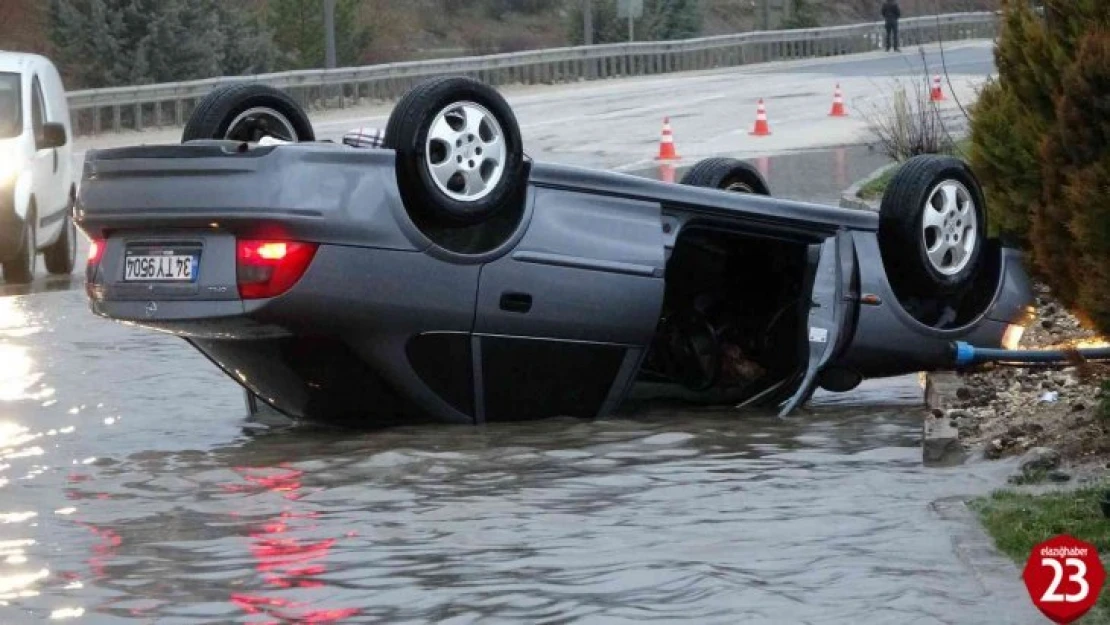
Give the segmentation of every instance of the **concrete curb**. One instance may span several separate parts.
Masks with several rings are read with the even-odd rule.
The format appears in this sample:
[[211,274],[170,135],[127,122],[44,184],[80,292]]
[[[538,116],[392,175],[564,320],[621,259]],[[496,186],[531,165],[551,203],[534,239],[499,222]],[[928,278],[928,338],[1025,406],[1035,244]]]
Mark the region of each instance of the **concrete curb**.
[[857,194],[861,188],[882,175],[888,170],[899,165],[899,163],[891,163],[881,167],[865,177],[857,181],[845,190],[841,195],[839,205],[843,208],[872,211],[873,212],[878,212],[880,205],[880,200],[867,200],[860,198]]

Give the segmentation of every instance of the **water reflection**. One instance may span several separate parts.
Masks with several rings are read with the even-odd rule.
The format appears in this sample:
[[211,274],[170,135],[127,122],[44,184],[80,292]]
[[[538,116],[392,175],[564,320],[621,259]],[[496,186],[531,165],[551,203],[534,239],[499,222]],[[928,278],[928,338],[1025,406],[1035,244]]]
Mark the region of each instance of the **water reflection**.
[[[250,549],[256,561],[255,569],[271,592],[265,593],[231,593],[231,601],[249,615],[264,614],[286,620],[291,619],[301,623],[326,623],[340,620],[359,614],[358,608],[313,609],[310,603],[282,595],[282,590],[297,588],[321,588],[326,584],[318,578],[328,571],[324,563],[337,539],[331,538],[316,540],[297,538],[299,532],[318,530],[318,524],[307,522],[318,519],[319,513],[315,511],[297,512],[288,506],[277,517],[261,524],[256,524],[250,535],[253,540]],[[301,479],[303,471],[291,469],[286,462],[274,470],[241,467],[234,468],[245,480],[287,500],[295,501],[301,497]],[[252,489],[241,489],[235,484],[230,490],[243,493]]]
[[[838,205],[842,191],[856,181],[891,161],[887,156],[866,146],[843,146],[831,149],[755,157],[744,159],[755,167],[767,181],[773,196],[810,202]],[[662,162],[651,168],[631,173],[667,182],[679,182],[696,160],[687,159],[682,161]]]

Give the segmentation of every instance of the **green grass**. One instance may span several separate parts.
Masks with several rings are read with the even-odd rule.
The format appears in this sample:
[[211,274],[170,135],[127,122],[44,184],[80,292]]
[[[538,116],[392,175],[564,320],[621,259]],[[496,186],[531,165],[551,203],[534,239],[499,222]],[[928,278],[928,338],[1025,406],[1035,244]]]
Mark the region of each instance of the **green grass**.
[[869,200],[881,198],[887,186],[898,169],[898,167],[891,167],[884,171],[881,175],[862,186],[856,195],[862,199]]
[[[1056,535],[1066,533],[1096,545],[1105,565],[1110,552],[1110,520],[1103,517],[1099,504],[1102,495],[1110,485],[1103,484],[1072,491],[1035,495],[1006,491],[998,491],[989,496],[973,500],[969,505],[976,512],[999,549],[1024,568],[1033,546]],[[1110,590],[1104,587],[1095,607],[1076,623],[1082,625],[1110,625]]]
[[[876,200],[881,198],[887,186],[899,168],[896,166],[890,168],[885,171],[878,177],[864,185],[857,192],[858,197],[865,200]],[[970,138],[964,138],[955,142],[955,149],[951,152],[958,157],[966,160],[970,149]]]

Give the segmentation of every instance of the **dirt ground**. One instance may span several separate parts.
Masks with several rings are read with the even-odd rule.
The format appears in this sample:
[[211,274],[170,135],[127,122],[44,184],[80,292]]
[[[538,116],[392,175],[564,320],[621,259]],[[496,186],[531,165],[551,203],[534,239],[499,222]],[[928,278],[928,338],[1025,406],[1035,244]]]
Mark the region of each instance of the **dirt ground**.
[[[1110,365],[1078,361],[1069,366],[1044,366],[1022,367],[991,365],[959,375],[964,384],[957,389],[957,399],[946,413],[959,429],[961,442],[965,448],[994,459],[1024,454],[1037,447],[1058,451],[1059,462],[1052,461],[1047,468],[1062,468],[1050,477],[1063,482],[1078,474],[1088,477],[1105,475],[1110,467],[1110,418],[1100,415],[1100,402],[1104,399],[1103,380],[1110,380]],[[1106,344],[1107,339],[1086,328],[1053,297],[1047,286],[1036,284],[1037,316],[1020,341],[1021,349],[1038,349],[1074,346],[1087,347]]]

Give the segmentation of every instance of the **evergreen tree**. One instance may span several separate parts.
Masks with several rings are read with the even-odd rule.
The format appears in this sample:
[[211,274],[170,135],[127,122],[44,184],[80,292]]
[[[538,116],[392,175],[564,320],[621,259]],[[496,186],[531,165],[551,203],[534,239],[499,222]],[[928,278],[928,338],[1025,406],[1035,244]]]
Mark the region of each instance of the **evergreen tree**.
[[691,38],[699,36],[702,31],[702,17],[698,0],[646,0],[645,5],[645,16],[649,21],[648,39],[659,40],[671,40]]
[[1051,287],[1064,304],[1075,308],[1101,331],[1110,332],[1110,105],[1110,6],[1105,0],[1047,0],[1043,19],[1031,10],[1026,0],[1003,0],[1004,22],[995,53],[999,79],[986,87],[973,111],[971,162],[986,189],[988,212],[994,228],[1031,253],[1033,273]]
[[[267,11],[267,21],[282,56],[280,63],[282,67],[294,69],[324,68],[326,63],[326,51],[323,4],[320,0],[270,0]],[[356,65],[361,62],[363,53],[370,43],[370,31],[359,23],[358,16],[358,0],[337,0],[335,11],[335,38],[337,67]]]
[[782,27],[785,29],[796,29],[815,28],[821,25],[816,7],[810,3],[810,0],[792,0],[792,11],[789,18],[785,20]]
[[[592,4],[593,8],[593,43],[598,44],[624,42],[628,40],[627,19],[618,17],[616,0],[594,0]],[[581,0],[573,0],[570,9],[567,13],[566,30],[569,45],[580,45],[584,44],[583,21],[583,8]]]
[[251,18],[244,4],[222,0],[50,0],[50,36],[56,50],[55,57],[63,69],[69,88],[98,87],[180,81],[244,72],[270,72],[274,48],[265,31]]

